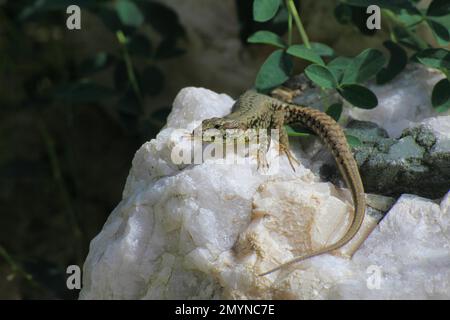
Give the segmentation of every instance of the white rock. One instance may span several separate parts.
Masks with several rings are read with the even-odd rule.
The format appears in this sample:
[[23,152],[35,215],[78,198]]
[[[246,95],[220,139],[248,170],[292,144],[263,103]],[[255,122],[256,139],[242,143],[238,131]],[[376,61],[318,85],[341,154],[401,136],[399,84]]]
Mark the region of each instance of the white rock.
[[[293,299],[450,298],[450,195],[445,196],[440,205],[430,200],[408,195],[402,196],[351,260],[331,255],[322,255],[295,265],[285,270],[262,277],[256,275],[306,250],[315,249],[334,242],[346,230],[352,206],[348,196],[330,183],[323,182],[302,164],[293,173],[286,158],[277,156],[273,143],[268,158],[270,165],[279,164],[275,173],[265,174],[258,173],[255,162],[239,164],[220,164],[219,160],[211,159],[197,165],[174,164],[171,159],[172,151],[177,147],[186,152],[191,151],[191,141],[182,135],[195,127],[201,119],[228,114],[233,102],[231,98],[198,88],[185,88],[178,94],[166,127],[152,140],[144,144],[136,154],[123,194],[123,199],[111,215],[99,235],[91,242],[89,254],[84,265],[82,299],[201,299],[224,298]],[[301,163],[309,163],[300,150],[294,148],[294,152]]]
[[450,152],[450,116],[439,116],[435,117],[428,118],[414,125],[422,125],[431,130],[436,138],[436,142],[432,149],[433,152]]

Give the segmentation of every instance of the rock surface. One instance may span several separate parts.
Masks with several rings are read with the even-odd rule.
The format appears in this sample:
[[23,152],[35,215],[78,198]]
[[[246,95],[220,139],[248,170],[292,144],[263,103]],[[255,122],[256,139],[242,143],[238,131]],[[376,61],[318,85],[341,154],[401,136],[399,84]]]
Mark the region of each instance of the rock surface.
[[[198,165],[173,164],[173,150],[178,148],[185,152],[191,150],[192,142],[183,135],[193,129],[201,119],[226,115],[234,102],[228,96],[197,88],[185,88],[178,94],[166,126],[155,139],[144,144],[136,153],[124,191],[122,200],[110,216],[101,232],[91,243],[89,254],[84,265],[82,299],[211,299],[215,298],[312,299],[427,298],[450,299],[450,193],[438,202],[410,195],[402,195],[351,260],[327,254],[313,258],[262,278],[258,274],[306,250],[315,249],[334,242],[348,226],[352,205],[347,193],[328,182],[322,182],[314,172],[310,158],[295,143],[292,150],[301,163],[294,173],[284,156],[278,157],[273,143],[268,155],[269,164],[278,169],[268,174],[259,173],[254,162],[238,164],[220,164],[218,160],[210,159]],[[395,90],[404,96],[410,88],[405,84]],[[426,121],[441,121],[448,126],[447,118],[433,118]]]
[[[384,129],[371,122],[353,120],[346,126],[346,133],[358,138],[363,144],[353,147],[353,152],[359,167],[366,192],[398,197],[405,192],[433,199],[441,198],[448,192],[450,185],[450,128],[446,128],[450,123],[450,116],[440,116],[416,124],[412,127],[404,130],[399,138],[391,138]],[[321,169],[322,174],[328,180],[338,179],[335,163],[331,158]],[[447,133],[441,134],[445,129]]]

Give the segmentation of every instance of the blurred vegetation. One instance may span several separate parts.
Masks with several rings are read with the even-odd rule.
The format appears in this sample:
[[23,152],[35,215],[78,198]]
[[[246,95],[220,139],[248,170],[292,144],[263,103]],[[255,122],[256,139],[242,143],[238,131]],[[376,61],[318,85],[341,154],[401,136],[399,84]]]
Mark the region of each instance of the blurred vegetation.
[[[185,37],[185,33],[174,11],[163,4],[151,1],[113,0],[96,1],[92,0],[66,1],[33,0],[27,1],[8,2],[2,6],[2,28],[5,34],[2,50],[2,72],[5,78],[12,72],[20,72],[21,76],[19,87],[24,86],[23,99],[14,102],[24,105],[31,102],[34,108],[60,102],[65,105],[79,105],[89,103],[97,103],[110,106],[109,111],[130,134],[141,134],[148,138],[148,133],[144,129],[155,117],[154,110],[145,110],[143,103],[143,97],[159,95],[164,87],[166,76],[158,66],[158,62],[165,59],[172,59],[184,53],[183,49],[178,47],[177,40]],[[74,32],[65,29],[66,9],[72,3],[80,5],[84,13],[88,12],[99,18],[109,31],[111,36],[117,38],[117,45],[113,48],[106,48],[93,53],[78,62],[76,43],[72,46],[63,39],[72,37]],[[113,83],[109,87],[95,81],[99,73],[113,72]]]
[[[432,32],[438,45],[444,46],[450,44],[450,2],[446,0],[434,0],[425,8],[420,8],[416,0],[398,0],[394,1],[378,0],[342,0],[334,10],[337,21],[344,24],[351,23],[364,34],[373,35],[381,28],[381,18],[385,19],[389,33],[384,45],[391,54],[390,60],[386,59],[381,51],[374,48],[367,48],[355,57],[340,56],[331,48],[323,43],[310,42],[294,0],[253,0],[253,15],[256,22],[280,21],[280,15],[287,28],[287,42],[278,34],[269,30],[260,30],[248,37],[248,42],[269,45],[276,48],[262,65],[256,78],[255,87],[261,92],[268,92],[281,85],[293,75],[293,57],[310,63],[304,71],[306,76],[324,91],[333,89],[353,106],[366,109],[375,108],[378,104],[377,96],[364,84],[369,80],[376,77],[376,84],[385,84],[395,78],[406,66],[408,62],[417,62],[440,71],[446,76],[434,88],[431,101],[434,108],[439,112],[443,112],[450,108],[450,69],[450,50],[435,47],[417,34],[417,28],[421,25],[426,25]],[[369,29],[366,24],[377,11],[367,10],[374,5],[378,8],[379,24],[378,28]],[[301,44],[293,43],[294,23],[301,39]]]
[[[338,54],[330,47],[324,43],[310,41],[299,13],[298,6],[294,0],[253,0],[253,21],[264,23],[272,21],[274,25],[284,24],[287,28],[274,31],[262,28],[246,38],[249,43],[269,45],[275,49],[261,66],[255,81],[255,88],[262,93],[267,93],[285,83],[293,74],[295,58],[310,64],[304,70],[305,75],[321,90],[324,102],[328,103],[323,109],[338,122],[342,111],[342,99],[357,108],[372,109],[378,106],[378,98],[366,85],[369,80],[376,79],[376,84],[383,85],[392,80],[403,71],[409,62],[419,63],[442,72],[445,77],[434,86],[430,100],[432,105],[437,112],[444,112],[450,109],[450,51],[444,48],[436,48],[418,35],[417,28],[422,25],[428,27],[438,45],[444,46],[450,44],[450,2],[446,0],[432,0],[425,9],[415,0],[398,0],[394,1],[378,0],[340,0],[334,10],[336,20],[343,24],[352,24],[364,35],[372,36],[381,30],[381,18],[386,23],[388,32],[384,46],[390,54],[390,59],[385,58],[383,52],[375,48],[367,48],[354,57],[342,56]],[[312,133],[307,129],[294,129],[286,125],[289,136],[303,136]],[[337,101],[328,101],[328,96],[333,89],[341,96]],[[349,144],[355,146],[361,144],[356,137],[347,136]],[[302,43],[293,43],[293,36],[295,27]],[[378,27],[368,28],[368,22],[378,20]],[[379,19],[374,18],[377,14]]]
[[[30,1],[0,1],[0,178],[0,201],[2,209],[0,228],[0,298],[76,298],[78,292],[65,289],[66,267],[71,264],[82,265],[91,239],[98,233],[107,216],[117,203],[133,156],[140,144],[154,136],[161,128],[170,109],[167,105],[157,106],[145,102],[161,94],[169,77],[160,67],[161,61],[177,58],[185,53],[186,33],[175,12],[164,4],[152,1],[110,0],[56,1],[34,0]],[[97,49],[85,48],[88,44],[77,38],[77,32],[66,29],[66,7],[74,3],[81,7],[82,30],[86,28],[87,14],[93,16],[90,20],[103,25],[89,26],[102,32],[91,37],[99,37]]]

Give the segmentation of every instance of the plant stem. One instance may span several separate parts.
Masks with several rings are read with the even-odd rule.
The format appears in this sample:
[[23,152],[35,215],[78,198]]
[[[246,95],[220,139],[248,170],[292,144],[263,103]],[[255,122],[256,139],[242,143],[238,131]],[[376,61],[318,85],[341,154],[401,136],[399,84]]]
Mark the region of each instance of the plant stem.
[[122,30],[117,30],[116,34],[118,41],[122,48],[124,61],[125,61],[127,72],[127,74],[133,90],[135,94],[138,99],[140,105],[142,108],[142,96],[133,67],[132,62],[127,49],[126,46],[127,39]]
[[[292,15],[289,9],[288,12],[288,46],[291,46],[292,42]],[[286,6],[288,9],[288,0],[286,0]]]
[[305,46],[309,49],[311,48],[310,42],[308,37],[306,33],[300,17],[294,3],[294,0],[286,0],[289,12],[293,17],[302,40]]

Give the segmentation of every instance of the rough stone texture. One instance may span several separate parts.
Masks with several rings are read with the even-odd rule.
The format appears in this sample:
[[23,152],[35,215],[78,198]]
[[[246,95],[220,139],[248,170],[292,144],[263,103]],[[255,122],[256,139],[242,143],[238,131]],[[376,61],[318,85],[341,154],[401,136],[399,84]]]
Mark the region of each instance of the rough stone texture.
[[[227,95],[219,95],[205,89],[188,88],[181,90],[174,103],[174,108],[166,126],[155,139],[144,144],[136,154],[124,191],[123,199],[112,213],[101,232],[92,242],[84,267],[81,299],[184,298],[196,299],[227,298],[329,299],[366,298],[450,298],[450,194],[439,203],[412,195],[403,195],[351,260],[331,255],[322,255],[295,265],[288,269],[261,278],[257,274],[306,250],[315,249],[331,243],[341,236],[348,224],[352,206],[348,193],[327,182],[323,182],[307,167],[312,167],[310,157],[294,143],[293,152],[302,164],[293,172],[284,156],[278,157],[273,143],[268,155],[269,165],[279,169],[265,175],[257,171],[255,162],[239,164],[219,164],[219,160],[210,159],[198,165],[174,165],[171,160],[171,153],[176,146],[187,152],[191,149],[191,141],[184,136],[197,125],[199,120],[228,113],[233,101]],[[417,140],[417,135],[412,133],[408,136],[426,146],[432,142],[425,136]],[[401,95],[408,86],[395,89]]]
[[[398,196],[404,193],[409,193],[434,199],[444,196],[450,188],[450,128],[444,134],[440,134],[450,126],[450,116],[441,116],[419,123],[412,127],[405,129],[399,138],[389,138],[387,132],[374,123],[354,120],[349,123],[346,128],[346,133],[359,138],[362,144],[353,148],[354,155],[360,169],[366,192],[394,196]],[[338,179],[334,162],[330,160],[321,169],[322,174],[330,179]]]

